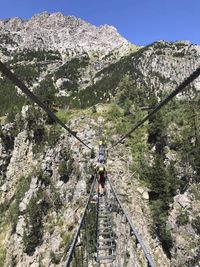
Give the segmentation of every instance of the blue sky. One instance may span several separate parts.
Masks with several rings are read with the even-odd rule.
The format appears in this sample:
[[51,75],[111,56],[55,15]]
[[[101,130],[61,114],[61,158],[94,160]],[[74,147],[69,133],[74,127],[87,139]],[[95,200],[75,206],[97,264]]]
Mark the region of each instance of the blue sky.
[[51,13],[56,12],[61,12],[67,15],[73,15],[81,18],[95,25],[99,25],[106,24],[115,26],[118,29],[119,33],[131,42],[140,45],[145,45],[153,42],[157,40],[166,40],[170,41],[181,40],[189,40],[193,43],[200,44],[200,0],[118,0],[0,0],[0,18],[6,18],[15,17],[28,18],[35,14],[43,11],[47,11]]

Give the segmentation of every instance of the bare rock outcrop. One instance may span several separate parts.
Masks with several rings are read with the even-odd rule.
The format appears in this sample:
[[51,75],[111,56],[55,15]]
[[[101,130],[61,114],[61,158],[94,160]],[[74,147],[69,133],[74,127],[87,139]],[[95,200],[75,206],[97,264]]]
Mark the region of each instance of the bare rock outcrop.
[[[5,182],[9,190],[5,190],[1,196],[1,204],[9,203],[7,207],[9,216],[13,218],[9,229],[7,229],[7,236],[4,241],[4,245],[7,252],[6,257],[5,264],[19,266],[38,266],[41,264],[51,266],[63,266],[66,259],[66,250],[70,244],[73,235],[81,215],[87,195],[87,190],[88,182],[91,178],[92,161],[90,159],[90,152],[80,144],[77,140],[70,136],[65,132],[61,132],[59,138],[55,140],[54,146],[46,144],[40,152],[36,152],[33,148],[34,140],[34,136],[25,130],[21,130],[15,139],[10,162],[7,167],[7,174]],[[95,133],[92,126],[88,127],[88,124],[95,124],[94,120],[85,117],[72,120],[73,128],[80,131],[80,137],[87,140],[88,144],[92,144]],[[25,109],[23,115],[26,116],[29,109]]]
[[[139,87],[144,88],[152,89],[156,91],[159,97],[159,92],[165,91],[169,91],[173,89],[182,82],[184,78],[186,78],[195,70],[199,67],[200,61],[200,46],[191,44],[189,42],[183,41],[171,42],[159,41],[143,48],[137,53],[133,55],[131,60],[133,68],[133,75],[135,84]],[[200,88],[200,80],[199,78],[194,81],[194,86],[198,91]]]
[[[104,26],[97,27],[90,24],[81,19],[71,16],[65,16],[61,13],[57,13],[49,14],[45,11],[44,13],[38,14],[27,20],[21,20],[20,18],[16,18],[5,20],[0,20],[0,35],[8,50],[18,52],[16,51],[31,50],[42,50],[49,51],[47,50],[59,51],[64,57],[68,56],[73,57],[83,53],[83,52],[87,52],[92,55],[96,53],[102,56],[108,54],[112,51],[118,49],[122,52],[126,53],[130,48],[131,46],[128,41],[121,37],[117,31],[113,26],[104,25]],[[12,43],[8,44],[11,39]]]
[[171,231],[173,240],[172,255],[172,263],[171,261],[173,267],[190,266],[199,266],[200,246],[200,237],[199,226],[200,216],[199,218],[200,210],[200,205],[199,194],[197,185],[191,185],[184,194],[180,194],[174,197],[174,202],[172,206],[168,221],[168,226]]

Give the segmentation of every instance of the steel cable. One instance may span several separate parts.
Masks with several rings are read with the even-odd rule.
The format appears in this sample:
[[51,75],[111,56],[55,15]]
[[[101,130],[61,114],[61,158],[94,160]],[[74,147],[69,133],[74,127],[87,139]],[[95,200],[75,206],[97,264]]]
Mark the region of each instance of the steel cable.
[[75,138],[85,146],[89,149],[91,150],[91,148],[81,139],[68,127],[50,110],[36,95],[32,93],[22,81],[17,78],[15,74],[13,74],[0,60],[0,71],[17,86],[21,89],[23,93],[29,97],[29,98],[46,112],[51,119],[59,124],[66,130]]
[[67,259],[66,262],[65,267],[69,267],[70,265],[71,259],[72,261],[72,257],[74,254],[74,252],[76,248],[76,243],[77,245],[78,238],[80,234],[81,228],[84,222],[87,211],[92,195],[94,191],[96,179],[94,178],[91,186],[90,193],[88,197],[84,212],[83,213],[81,218],[80,221],[78,228],[75,234],[69,250],[68,253]]
[[187,86],[197,78],[200,74],[200,67],[199,67],[187,78],[170,94],[164,100],[157,104],[157,106],[146,116],[140,121],[126,134],[122,137],[109,148],[110,149],[114,148],[114,147],[120,143],[126,138],[130,136],[133,132],[141,126],[148,120],[156,113],[173,98],[178,94],[184,90],[186,86]]
[[141,236],[132,222],[129,216],[126,211],[123,207],[121,201],[120,201],[118,196],[116,192],[112,182],[111,181],[109,177],[108,176],[108,181],[109,183],[113,194],[121,209],[121,210],[125,217],[127,221],[131,228],[131,230],[136,239],[138,243],[140,243],[141,248],[143,251],[144,255],[146,258],[147,262],[151,267],[155,267],[154,261],[153,260],[149,252],[149,251],[145,245],[143,240]]

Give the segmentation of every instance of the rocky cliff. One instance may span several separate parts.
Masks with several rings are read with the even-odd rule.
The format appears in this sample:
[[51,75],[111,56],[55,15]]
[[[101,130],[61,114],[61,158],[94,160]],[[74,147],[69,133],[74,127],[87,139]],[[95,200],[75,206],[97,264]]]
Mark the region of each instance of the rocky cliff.
[[[57,264],[62,267],[66,259],[66,255],[74,232],[86,200],[92,173],[92,162],[89,151],[83,147],[73,138],[69,136],[56,126],[45,126],[40,116],[33,129],[26,129],[26,123],[30,121],[29,113],[31,109],[26,106],[23,110],[24,117],[22,118],[25,123],[16,135],[9,150],[5,141],[9,134],[6,129],[2,126],[0,142],[4,152],[0,155],[3,168],[1,175],[1,192],[0,196],[1,218],[0,262],[2,266],[54,266]],[[94,121],[89,118],[85,119],[81,128],[79,125],[84,120],[80,118],[72,121],[73,128],[79,131],[80,137],[87,140],[90,146],[94,140],[95,132],[92,127]],[[16,124],[12,124],[9,129],[16,127]]]
[[[191,44],[189,42],[183,41],[171,42],[159,41],[140,49],[119,60],[117,63],[112,65],[97,73],[94,88],[95,89],[101,84],[107,82],[109,91],[114,92],[123,78],[127,76],[132,89],[136,88],[140,88],[140,90],[145,90],[147,94],[150,92],[155,91],[158,96],[164,92],[168,92],[173,89],[182,82],[184,78],[188,77],[200,64],[200,46]],[[193,84],[195,89],[199,91],[199,77]],[[109,86],[108,81],[112,82],[113,87]]]
[[112,26],[105,25],[103,26],[97,27],[90,24],[81,19],[71,16],[65,16],[60,13],[49,14],[45,12],[34,16],[28,20],[23,20],[19,18],[15,18],[7,20],[0,20],[1,36],[1,46],[6,45],[7,51],[12,53],[28,49],[29,50],[41,50],[50,51],[48,50],[58,51],[67,61],[67,56],[75,56],[83,53],[84,52],[92,53],[103,56],[117,49],[125,50],[129,48],[130,44],[129,42],[120,36],[116,29]]
[[[200,62],[200,46],[194,45],[187,41],[182,41],[170,42],[160,41],[152,44],[140,50],[136,55],[131,58],[134,69],[134,73],[137,86],[143,86],[143,87],[155,90],[168,90],[173,89],[182,82],[182,80],[188,76],[199,66]],[[197,79],[194,84],[196,89],[200,90],[199,83],[199,79]]]

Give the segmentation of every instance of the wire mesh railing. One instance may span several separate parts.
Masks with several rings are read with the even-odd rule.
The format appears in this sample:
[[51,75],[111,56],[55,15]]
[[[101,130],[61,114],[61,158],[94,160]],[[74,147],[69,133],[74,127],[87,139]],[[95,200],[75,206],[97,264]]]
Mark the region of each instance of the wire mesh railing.
[[144,264],[149,267],[154,267],[156,266],[149,252],[149,251],[145,245],[142,237],[139,233],[121,202],[115,190],[114,186],[109,177],[108,176],[107,185],[107,192],[108,202],[110,206],[110,213],[114,215],[112,216],[113,222],[113,227],[115,231],[116,245],[117,243],[116,250],[116,266],[128,266],[132,267],[145,266]]
[[96,205],[92,202],[92,198],[95,192],[96,178],[94,178],[92,184],[89,196],[83,213],[77,230],[75,234],[69,250],[67,256],[65,267],[80,267],[95,266],[94,258],[96,238],[96,225],[94,219],[96,216]]
[[[110,179],[108,177],[104,198],[98,194],[98,199],[94,200],[93,199],[95,192],[96,178],[94,178],[86,205],[77,230],[75,234],[67,256],[66,267],[92,267],[98,266],[127,267],[154,267],[156,266],[147,248],[144,243],[143,239],[132,222],[127,212],[122,205],[120,200]],[[101,201],[105,198],[105,205],[107,205],[107,213],[110,215],[105,217],[110,221],[109,226],[113,233],[112,237],[113,241],[109,244],[104,242],[110,242],[111,237],[108,238],[106,232],[101,233],[101,238],[97,232],[103,227],[102,221],[99,227],[98,209],[100,201]],[[108,254],[104,255],[100,253],[99,255],[98,250],[103,248],[98,244],[100,237],[103,242],[104,249],[108,249]],[[110,260],[112,255],[112,260],[110,261],[110,265],[104,265],[106,264],[105,260]],[[102,231],[108,231],[107,229]]]

